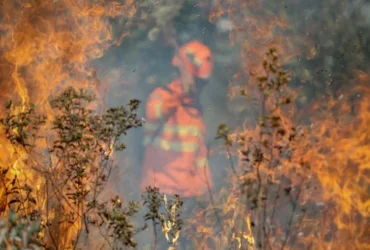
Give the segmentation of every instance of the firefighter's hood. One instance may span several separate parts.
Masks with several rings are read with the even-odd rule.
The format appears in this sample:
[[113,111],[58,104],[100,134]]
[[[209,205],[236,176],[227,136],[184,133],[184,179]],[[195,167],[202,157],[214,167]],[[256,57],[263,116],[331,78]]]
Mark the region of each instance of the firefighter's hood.
[[180,48],[178,52],[174,57],[171,63],[176,67],[183,66],[189,72],[193,75],[202,79],[206,79],[210,77],[213,69],[213,56],[211,50],[207,46],[202,43],[198,41],[192,41],[187,43]]

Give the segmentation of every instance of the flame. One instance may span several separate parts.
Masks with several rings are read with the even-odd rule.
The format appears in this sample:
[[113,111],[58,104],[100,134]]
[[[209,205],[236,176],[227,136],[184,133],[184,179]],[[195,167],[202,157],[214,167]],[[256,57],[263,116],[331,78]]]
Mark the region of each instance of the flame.
[[[120,1],[109,1],[99,0],[95,1],[51,0],[40,1],[36,0],[15,1],[1,1],[0,6],[0,52],[0,116],[4,114],[4,105],[6,101],[13,100],[21,104],[20,108],[11,111],[15,115],[25,110],[28,103],[34,103],[39,112],[46,115],[49,123],[53,119],[53,114],[49,102],[49,98],[69,86],[89,89],[93,91],[99,99],[102,87],[96,75],[96,70],[92,66],[93,60],[102,57],[109,47],[120,43],[131,32],[126,28],[114,35],[109,18],[133,17],[137,8],[134,0]],[[11,180],[16,175],[20,181],[32,184],[38,194],[45,191],[45,181],[27,165],[31,159],[25,150],[14,146],[7,140],[3,130],[0,130],[0,149],[2,153],[0,160],[0,166],[10,166],[9,176]],[[60,243],[61,248],[68,247],[69,240],[75,233],[80,224],[73,227],[64,228]],[[38,203],[38,211],[44,211],[47,195],[43,193]],[[46,140],[38,142],[37,146],[41,149],[47,147]],[[46,128],[40,132],[47,138],[50,124],[48,123]],[[55,210],[50,210],[49,219],[57,215]],[[0,187],[0,193],[4,193],[3,187]]]
[[370,133],[369,129],[370,115],[370,101],[369,74],[359,71],[357,85],[349,85],[339,90],[337,98],[332,97],[325,108],[323,101],[313,107],[316,115],[311,120],[312,124],[311,129],[312,139],[309,148],[305,153],[305,157],[311,164],[321,187],[317,195],[310,198],[327,205],[323,215],[330,223],[324,231],[331,236],[329,241],[325,241],[321,238],[313,247],[325,248],[330,246],[334,249],[368,249],[370,245],[367,239],[368,231],[368,220],[370,209],[369,195],[370,147]]
[[[298,203],[305,207],[304,211],[297,212],[298,224],[293,228],[295,236],[290,236],[287,247],[294,249],[304,249],[310,247],[314,249],[370,249],[368,238],[369,231],[370,193],[370,180],[369,175],[370,169],[370,89],[369,85],[370,73],[357,72],[357,82],[348,84],[338,90],[335,96],[317,99],[309,108],[302,111],[293,108],[279,111],[279,115],[283,118],[283,125],[287,130],[295,124],[295,117],[299,117],[300,112],[309,117],[310,123],[306,125],[302,124],[298,131],[303,134],[306,139],[294,145],[296,150],[290,161],[282,162],[278,172],[271,170],[266,166],[261,166],[265,173],[272,175],[272,181],[278,184],[282,176],[289,177],[293,187],[303,187]],[[210,205],[207,210],[197,214],[194,221],[203,222],[196,231],[203,236],[198,238],[197,246],[207,246],[212,249],[223,249],[223,247],[232,245],[240,249],[251,247],[253,249],[256,240],[251,228],[251,215],[244,201],[245,194],[240,193],[237,176],[231,175],[228,186],[222,187],[219,193],[215,194],[217,202],[214,207]],[[229,137],[235,143],[239,143],[239,169],[244,169],[242,161],[243,156],[242,152],[258,143],[247,139],[257,137],[261,128],[257,126],[244,126]],[[274,237],[269,240],[272,247],[281,248],[282,244],[277,239],[286,237],[286,225],[282,223],[274,230]],[[281,200],[274,206],[281,211],[279,215],[283,217],[290,212],[288,206],[289,200]],[[214,209],[219,210],[223,218],[221,229],[214,222]],[[252,175],[243,178],[256,178]]]
[[[28,102],[35,103],[41,112],[46,113],[49,122],[53,117],[48,98],[68,86],[91,88],[99,98],[102,89],[108,88],[101,85],[91,64],[96,59],[102,57],[110,46],[121,44],[123,39],[131,33],[126,28],[116,37],[109,22],[109,18],[134,16],[138,13],[137,1],[127,0],[122,4],[114,1],[46,0],[15,0],[0,2],[0,87],[0,115],[4,114],[3,105],[6,100],[16,99],[23,105],[11,111],[15,114],[25,111]],[[338,91],[337,96],[317,100],[306,115],[311,114],[310,123],[306,128],[308,141],[303,145],[298,145],[297,162],[300,157],[311,165],[309,179],[311,184],[316,186],[316,190],[311,189],[304,192],[301,205],[311,201],[323,207],[319,212],[305,216],[302,220],[302,230],[295,242],[316,249],[369,249],[369,223],[370,201],[369,197],[370,179],[369,175],[370,169],[370,73],[359,71],[357,75],[357,84],[349,84]],[[236,89],[242,89],[233,85],[248,82],[248,87],[244,91],[251,96],[256,96],[258,90],[252,80],[247,79],[250,72],[258,73],[264,52],[270,47],[275,47],[283,57],[283,63],[289,63],[299,52],[295,43],[302,38],[287,40],[285,34],[290,28],[285,18],[278,18],[264,8],[262,1],[255,0],[215,0],[208,20],[213,23],[226,16],[234,25],[229,34],[230,44],[241,48],[241,69],[230,82],[231,98],[236,96]],[[238,179],[234,176],[228,181],[233,184],[220,190],[215,199],[222,202],[210,206],[204,211],[198,210],[183,231],[193,239],[196,248],[224,249],[232,244],[241,247],[254,246],[255,242],[251,226],[252,217],[246,205],[240,199],[242,195],[237,187]],[[16,176],[24,182],[31,183],[38,193],[44,192],[45,182],[39,175],[30,169],[27,163],[30,159],[28,154],[24,149],[13,146],[6,138],[4,131],[0,129],[0,166],[11,166],[10,179]],[[80,225],[76,222],[72,227],[62,228],[60,248],[66,247]],[[237,132],[246,138],[258,135],[260,130],[256,122],[251,124],[247,123]],[[281,111],[285,126],[289,128],[294,124],[293,117],[299,112],[294,109]],[[310,40],[306,45],[305,55],[307,59],[315,58],[319,52]],[[291,175],[292,165],[284,163],[280,174]],[[39,195],[40,199],[37,203],[40,211],[45,210],[46,196]],[[219,225],[215,218],[215,209],[221,212],[223,224]],[[49,217],[53,218],[58,215],[56,209],[49,211]],[[278,228],[275,235],[284,236],[283,228]],[[300,183],[300,179],[292,176],[294,184]],[[43,141],[38,144],[42,149],[48,145]],[[0,187],[0,197],[4,197],[4,189]],[[296,172],[305,173],[303,169],[297,168]],[[234,135],[232,139],[236,141],[240,138]],[[242,216],[237,211],[246,211]],[[242,158],[240,149],[237,157]],[[1,210],[4,201],[0,200]],[[273,176],[277,181],[280,176]],[[190,227],[197,223],[197,228]]]
[[[293,244],[292,249],[370,249],[370,245],[367,236],[369,234],[370,188],[369,170],[370,166],[370,100],[370,74],[366,72],[356,71],[357,83],[348,83],[338,91],[336,96],[322,98],[315,101],[312,105],[300,110],[293,106],[288,110],[282,110],[279,114],[283,119],[285,128],[291,128],[302,117],[310,120],[309,124],[301,124],[300,129],[307,139],[296,145],[297,151],[294,156],[295,164],[285,162],[277,175],[273,172],[275,181],[279,180],[281,174],[290,177],[293,184],[298,184],[305,180],[301,186],[310,186],[300,194],[299,204],[307,207],[308,211],[299,213],[299,227],[295,228],[296,236],[292,237]],[[255,138],[259,133],[258,121],[249,121],[260,114],[251,112],[251,107],[261,107],[258,99],[259,91],[253,79],[248,78],[249,73],[259,74],[261,70],[260,66],[264,52],[271,47],[275,47],[283,58],[282,65],[292,63],[294,57],[302,53],[309,61],[317,56],[319,52],[313,41],[305,41],[300,37],[292,35],[288,41],[283,32],[289,32],[289,26],[283,18],[278,19],[263,9],[262,1],[246,1],[231,0],[227,1],[214,1],[213,9],[209,16],[209,21],[215,23],[222,17],[227,18],[235,25],[229,35],[231,45],[241,45],[241,69],[229,82],[229,98],[233,99],[241,94],[247,97],[248,106],[236,107],[239,111],[248,108],[248,120],[229,137],[234,142],[249,146],[254,145],[252,140],[246,144],[238,138]],[[244,212],[244,218],[233,217],[238,209],[249,211],[240,204],[242,196],[234,184],[238,182],[234,176],[228,181],[231,185],[222,188],[216,196],[217,203],[215,208],[219,210],[224,218],[222,229],[214,228],[213,236],[209,236],[209,227],[214,224],[211,220],[205,220],[204,214],[198,214],[196,220],[205,222],[201,231],[208,230],[204,237],[198,240],[198,244],[206,244],[206,238],[219,239],[217,246],[229,246],[234,243],[236,247],[246,248],[251,242],[243,241],[243,233],[254,239],[247,220],[251,218],[249,212]],[[275,237],[271,242],[276,249],[282,247],[278,239],[285,236],[286,228],[280,227],[275,230]],[[290,212],[280,200],[279,208],[282,212],[281,216]],[[293,100],[297,98],[299,89],[289,92]],[[242,157],[243,146],[238,152],[239,162]],[[242,232],[235,232],[234,228],[241,228]],[[302,161],[310,165],[296,164]],[[298,177],[297,172],[305,178]],[[236,227],[237,222],[242,226]],[[244,87],[245,81],[249,84]]]
[[13,65],[14,69],[10,74],[17,93],[24,103],[31,101],[39,105],[47,105],[48,97],[61,87],[67,85],[88,87],[92,85],[97,85],[97,79],[94,79],[94,69],[89,67],[89,63],[96,58],[100,58],[109,47],[115,43],[108,18],[118,16],[131,15],[136,11],[132,1],[127,1],[126,5],[121,5],[115,2],[96,1],[92,2],[79,1],[5,1],[1,7],[4,16],[1,27],[5,34],[1,38],[0,42],[3,53],[2,60],[8,64]]

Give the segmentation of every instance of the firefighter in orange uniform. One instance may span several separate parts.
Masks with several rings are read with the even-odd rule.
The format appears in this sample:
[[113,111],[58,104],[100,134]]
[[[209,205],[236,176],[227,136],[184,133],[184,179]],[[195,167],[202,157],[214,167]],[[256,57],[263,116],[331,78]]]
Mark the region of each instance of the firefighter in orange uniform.
[[149,185],[158,187],[161,193],[178,194],[183,198],[185,207],[187,202],[207,193],[207,188],[212,186],[210,171],[207,165],[207,150],[204,137],[206,130],[199,102],[200,93],[212,73],[213,61],[212,53],[208,47],[197,41],[191,41],[180,48],[171,63],[180,70],[180,77],[164,87],[157,88],[149,95],[146,108],[146,121],[144,125],[144,143],[146,147],[143,164],[143,174],[141,182],[142,191]]

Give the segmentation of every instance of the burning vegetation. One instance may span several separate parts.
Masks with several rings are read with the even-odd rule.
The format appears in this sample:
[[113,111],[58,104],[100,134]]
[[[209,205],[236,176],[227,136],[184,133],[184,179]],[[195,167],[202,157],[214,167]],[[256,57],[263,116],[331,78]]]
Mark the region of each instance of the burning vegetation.
[[[360,66],[368,61],[366,51],[354,59],[337,50],[315,44],[320,38],[316,34],[305,39],[296,35],[299,28],[310,32],[321,23],[314,21],[312,27],[294,28],[285,9],[294,5],[288,0],[282,11],[269,1],[250,0],[208,1],[111,1],[28,0],[0,2],[0,240],[0,249],[121,249],[140,248],[139,242],[147,243],[151,249],[158,249],[157,240],[162,237],[168,241],[168,249],[182,249],[178,242],[181,237],[191,242],[191,249],[370,249],[369,201],[370,185],[370,73]],[[206,207],[194,209],[192,218],[183,221],[181,214],[186,202],[178,196],[168,197],[155,187],[148,187],[139,201],[127,201],[126,191],[122,190],[123,197],[110,194],[109,176],[122,163],[116,161],[117,152],[131,146],[122,142],[131,129],[141,127],[145,121],[139,115],[139,106],[145,101],[132,98],[122,101],[128,105],[106,108],[107,85],[100,80],[94,62],[105,55],[112,47],[119,46],[127,39],[135,41],[145,38],[150,42],[159,40],[173,49],[177,49],[176,19],[190,4],[192,11],[185,19],[191,23],[200,12],[205,20],[227,33],[227,47],[238,47],[239,56],[233,55],[233,69],[227,82],[221,83],[228,86],[228,102],[242,123],[231,126],[223,122],[217,129],[216,139],[223,143],[218,149],[228,160],[222,185],[209,192],[209,201]],[[315,74],[298,65],[297,57],[330,67]],[[324,50],[340,54],[341,65],[347,64],[346,76],[330,59],[319,59]],[[359,54],[365,39],[359,36],[352,45]],[[142,233],[152,227],[153,237],[144,237]],[[314,94],[306,89],[307,81],[314,90],[325,94]],[[323,13],[336,4],[329,0]],[[339,27],[333,25],[332,34],[340,33]],[[321,24],[333,24],[328,14],[327,20]],[[142,217],[147,223],[138,222],[137,217]],[[216,41],[223,39],[220,30]],[[328,80],[323,74],[333,76]]]

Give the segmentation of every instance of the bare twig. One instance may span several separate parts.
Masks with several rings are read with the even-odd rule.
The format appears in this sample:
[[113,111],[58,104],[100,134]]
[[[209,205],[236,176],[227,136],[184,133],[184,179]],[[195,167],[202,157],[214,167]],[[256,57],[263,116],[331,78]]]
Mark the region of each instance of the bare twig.
[[281,250],[285,250],[284,249],[288,241],[289,236],[291,232],[291,230],[293,223],[293,218],[295,214],[297,205],[298,205],[300,196],[302,190],[301,186],[303,185],[304,179],[302,179],[302,182],[299,188],[299,190],[296,196],[296,200],[294,201],[293,202],[293,210],[289,220],[288,226],[285,238],[282,245]]
[[[222,227],[221,220],[216,209],[215,203],[213,197],[212,190],[211,190],[209,181],[206,170],[207,164],[206,162],[203,168],[204,170],[204,175],[206,179],[206,182],[208,191],[210,198],[211,203],[214,210],[215,216],[218,224],[220,228],[220,232],[222,232]],[[210,151],[210,147],[207,147],[207,159],[209,159]]]

